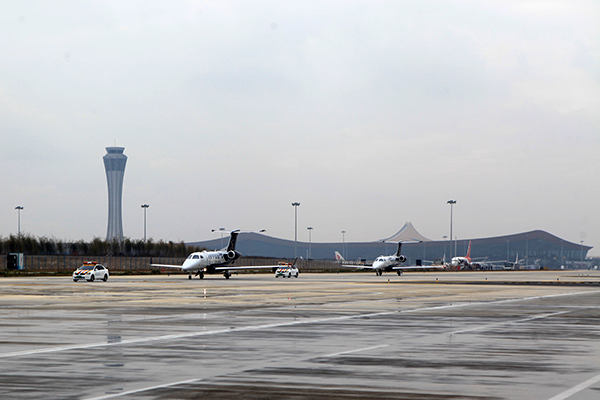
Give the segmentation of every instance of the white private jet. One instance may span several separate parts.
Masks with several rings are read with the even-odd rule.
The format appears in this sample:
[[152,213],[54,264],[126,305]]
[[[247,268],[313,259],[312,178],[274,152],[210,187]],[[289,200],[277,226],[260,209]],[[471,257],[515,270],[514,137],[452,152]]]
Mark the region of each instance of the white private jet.
[[231,275],[230,271],[234,270],[253,269],[258,269],[267,268],[276,269],[279,265],[249,266],[232,267],[231,264],[236,260],[241,257],[241,253],[235,250],[236,243],[239,230],[231,231],[228,246],[220,250],[212,251],[204,251],[191,253],[183,263],[182,265],[151,264],[151,266],[169,268],[178,268],[188,273],[191,280],[193,273],[201,279],[203,279],[205,274],[215,274],[222,273],[225,278],[229,279]]
[[384,271],[387,272],[396,271],[399,276],[401,275],[403,270],[413,270],[436,269],[444,269],[445,267],[441,265],[421,266],[402,266],[401,264],[407,261],[407,257],[401,254],[401,250],[402,242],[398,242],[398,248],[395,254],[388,256],[378,256],[370,266],[366,264],[362,265],[343,264],[345,261],[343,257],[336,251],[336,260],[342,261],[341,267],[369,269],[375,271],[377,276],[381,276]]

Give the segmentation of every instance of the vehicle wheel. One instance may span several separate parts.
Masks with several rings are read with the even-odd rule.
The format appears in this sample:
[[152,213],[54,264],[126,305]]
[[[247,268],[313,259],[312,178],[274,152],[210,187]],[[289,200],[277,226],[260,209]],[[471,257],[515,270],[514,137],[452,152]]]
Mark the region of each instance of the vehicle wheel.
[[77,279],[73,279],[74,282],[77,282],[79,280]]
[[275,278],[278,278],[278,275],[276,275]]
[[103,278],[103,280],[105,283],[108,279],[108,275],[105,274]]
[[89,281],[92,282],[95,280],[95,276],[93,275],[92,274]]
[[295,278],[298,278],[298,273],[296,273]]

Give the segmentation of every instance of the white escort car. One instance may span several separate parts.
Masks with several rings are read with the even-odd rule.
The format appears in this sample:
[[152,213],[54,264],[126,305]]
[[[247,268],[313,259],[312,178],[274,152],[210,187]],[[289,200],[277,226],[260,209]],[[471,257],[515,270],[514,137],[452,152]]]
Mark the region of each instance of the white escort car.
[[89,282],[92,282],[96,280],[103,280],[105,283],[109,277],[109,273],[108,269],[104,266],[95,262],[88,262],[90,261],[82,263],[84,264],[77,269],[77,270],[73,272],[73,281],[76,282],[81,279],[85,279]]

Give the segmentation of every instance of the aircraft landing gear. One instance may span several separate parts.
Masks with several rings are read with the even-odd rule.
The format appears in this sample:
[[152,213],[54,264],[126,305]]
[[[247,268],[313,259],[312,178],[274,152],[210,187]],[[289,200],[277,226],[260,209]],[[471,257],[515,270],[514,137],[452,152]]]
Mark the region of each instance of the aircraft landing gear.
[[199,279],[203,279],[204,278],[204,274],[205,273],[201,272],[199,274]]
[[229,279],[231,275],[228,271],[225,271],[224,274],[225,279]]
[[191,272],[188,276],[188,279],[191,280],[192,278]]
[[402,271],[401,270],[397,270],[397,275],[400,276],[402,275]]
[[377,277],[378,276],[382,276],[382,272],[383,271],[379,270],[377,271],[376,272]]

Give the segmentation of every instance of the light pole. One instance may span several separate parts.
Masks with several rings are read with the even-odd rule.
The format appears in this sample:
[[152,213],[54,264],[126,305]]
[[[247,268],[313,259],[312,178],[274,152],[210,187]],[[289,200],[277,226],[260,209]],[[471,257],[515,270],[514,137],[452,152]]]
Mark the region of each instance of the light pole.
[[580,241],[581,245],[581,261],[584,261],[584,257],[583,246],[584,241],[582,240]]
[[345,258],[347,257],[345,247],[345,237],[346,231],[344,230],[342,231],[341,231],[343,239],[343,244],[342,249],[343,257]]
[[311,233],[313,229],[313,227],[307,227],[307,229],[309,233],[309,244],[308,259],[310,260],[312,256],[311,249]]
[[144,214],[144,242],[146,242],[146,214],[147,208],[150,206],[147,204],[143,204],[142,203],[141,208],[143,208]]
[[453,225],[453,205],[457,203],[456,202],[455,200],[450,200],[446,202],[448,203],[446,204],[450,204],[451,208],[450,223],[450,238],[451,242],[450,251],[450,257],[452,260],[452,249],[453,231],[452,233]]
[[295,251],[294,256],[296,259],[297,255],[297,207],[301,205],[300,204],[299,202],[293,202],[292,205],[294,207],[295,211],[295,232],[294,249]]
[[445,259],[446,255],[446,241],[447,237],[445,234],[443,237],[444,243],[444,247],[443,262],[445,265],[446,257]]
[[16,206],[15,209],[18,210],[18,236],[22,235],[21,234],[20,219],[20,212],[25,208],[22,206]]
[[[219,247],[223,248],[223,233],[225,230],[225,228],[222,228],[222,227],[218,229],[221,233],[221,242],[220,240],[221,246]],[[213,229],[211,229],[211,232],[216,232],[218,230]]]

